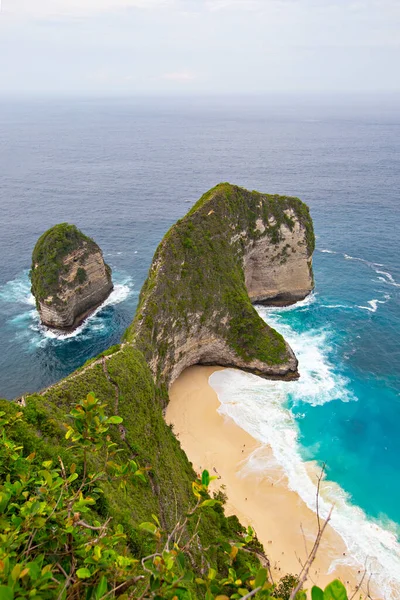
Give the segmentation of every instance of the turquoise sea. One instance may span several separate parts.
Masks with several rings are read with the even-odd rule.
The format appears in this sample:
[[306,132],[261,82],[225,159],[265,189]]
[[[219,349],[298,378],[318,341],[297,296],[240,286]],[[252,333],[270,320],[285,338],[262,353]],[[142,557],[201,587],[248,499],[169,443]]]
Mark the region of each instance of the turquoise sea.
[[[333,524],[345,537],[350,553],[367,562],[383,585],[400,581],[400,257],[400,98],[391,97],[273,97],[266,98],[106,99],[14,99],[0,101],[0,251],[0,395],[9,398],[42,388],[67,374],[110,345],[117,342],[134,315],[139,292],[157,245],[171,224],[183,215],[203,192],[222,180],[267,192],[297,195],[310,205],[317,236],[317,249],[314,256],[315,293],[297,306],[280,309],[258,308],[264,319],[283,333],[299,357],[301,378],[294,383],[270,382],[231,370],[215,374],[210,382],[217,388],[223,410],[257,438],[272,445],[276,461],[285,469],[291,486],[311,505],[316,491],[309,475],[309,461],[325,462],[330,488],[329,499],[336,502]],[[41,327],[29,291],[30,256],[37,237],[51,225],[64,221],[72,222],[97,240],[114,272],[115,290],[103,307],[72,335],[57,336]],[[262,468],[254,456],[254,468]]]

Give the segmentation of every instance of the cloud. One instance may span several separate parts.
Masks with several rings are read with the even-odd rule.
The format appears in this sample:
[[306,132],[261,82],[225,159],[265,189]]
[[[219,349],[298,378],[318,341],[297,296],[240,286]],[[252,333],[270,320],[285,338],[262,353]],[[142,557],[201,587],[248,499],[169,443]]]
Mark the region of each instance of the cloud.
[[69,17],[87,17],[97,13],[115,12],[135,8],[145,10],[175,9],[192,13],[228,11],[237,11],[246,12],[257,11],[268,12],[286,8],[290,10],[295,9],[311,10],[316,8],[331,9],[337,7],[345,11],[378,9],[398,15],[400,11],[400,0],[258,0],[0,0],[1,14],[3,16],[31,19],[53,19]]
[[248,11],[260,9],[264,7],[265,3],[260,0],[206,0],[205,5],[206,8],[211,11],[228,10],[243,10]]
[[11,16],[22,18],[36,18],[40,19],[47,18],[72,17],[89,16],[92,14],[97,13],[121,10],[131,8],[136,8],[147,9],[169,7],[174,5],[176,0],[2,0],[2,15]]
[[192,73],[187,71],[183,71],[181,72],[174,72],[166,73],[161,76],[161,79],[169,81],[178,82],[187,82],[192,81],[195,79],[195,75]]
[[329,10],[333,8],[338,8],[345,11],[360,10],[368,11],[374,8],[382,10],[394,11],[397,15],[400,11],[400,4],[399,0],[202,0],[206,9],[211,11],[226,10],[240,10],[244,11],[255,10],[262,10],[266,12],[275,9],[284,7],[310,10],[314,8],[321,8]]

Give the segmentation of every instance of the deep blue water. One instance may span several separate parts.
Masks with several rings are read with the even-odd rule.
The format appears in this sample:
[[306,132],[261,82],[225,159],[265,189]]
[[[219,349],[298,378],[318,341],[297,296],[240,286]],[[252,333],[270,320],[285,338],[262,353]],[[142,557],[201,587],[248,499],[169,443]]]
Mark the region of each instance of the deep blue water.
[[[271,320],[311,351],[300,360],[304,385],[284,400],[295,418],[303,458],[327,462],[328,478],[338,483],[369,516],[400,523],[400,344],[400,254],[400,98],[271,98],[267,99],[63,100],[0,101],[0,252],[0,394],[8,398],[42,388],[70,372],[119,339],[133,317],[139,293],[158,242],[172,223],[182,216],[203,192],[223,180],[261,191],[297,195],[310,205],[317,236],[315,259],[316,294],[311,303],[293,310],[271,311]],[[74,223],[98,242],[113,270],[117,286],[111,301],[74,336],[56,339],[40,328],[29,295],[28,273],[31,253],[37,237],[51,225],[64,221]]]

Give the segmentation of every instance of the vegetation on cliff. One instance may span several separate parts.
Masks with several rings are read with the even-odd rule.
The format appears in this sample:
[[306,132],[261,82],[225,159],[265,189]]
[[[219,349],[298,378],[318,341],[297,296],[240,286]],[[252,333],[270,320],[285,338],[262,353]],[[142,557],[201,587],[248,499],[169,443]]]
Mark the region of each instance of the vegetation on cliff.
[[[32,292],[35,297],[37,304],[52,296],[52,303],[60,302],[58,295],[61,287],[66,284],[70,266],[64,262],[65,258],[73,252],[80,249],[84,249],[84,253],[79,259],[80,263],[92,253],[101,251],[98,245],[92,239],[81,232],[76,226],[65,223],[61,223],[52,227],[43,234],[36,243],[32,256],[32,265],[30,274],[32,286]],[[68,284],[72,286],[81,285],[86,281],[87,275],[84,267],[79,265],[75,279]],[[112,270],[106,265],[109,278]]]
[[[257,556],[263,556],[251,527],[246,531],[239,526],[236,519],[225,519],[219,499],[208,497],[208,486],[212,478],[205,470],[200,479],[192,483],[192,498],[183,514],[176,513],[176,521],[172,529],[166,529],[157,513],[138,525],[136,533],[141,535],[143,542],[140,549],[130,544],[131,535],[126,533],[122,524],[104,511],[103,501],[107,486],[112,486],[120,496],[147,484],[146,472],[152,467],[141,468],[137,458],[120,459],[121,448],[114,430],[119,426],[121,435],[123,419],[118,416],[107,416],[104,404],[91,393],[73,407],[62,430],[63,437],[57,440],[57,461],[48,456],[44,445],[38,444],[33,451],[25,445],[28,440],[43,437],[42,432],[35,432],[28,409],[19,411],[15,405],[6,405],[0,413],[0,433],[3,442],[0,448],[0,468],[6,475],[0,486],[0,597],[5,600],[51,600],[55,598],[67,600],[119,598],[188,600],[199,597],[209,600],[238,600],[242,598],[297,600],[307,600],[296,577],[284,577],[277,586],[270,580],[268,564],[261,568]],[[335,581],[323,591],[313,587],[313,600],[348,600],[343,585]],[[200,530],[213,524],[213,513],[219,518],[219,531],[208,547],[203,547]]]
[[[281,335],[264,323],[252,305],[245,284],[243,257],[249,243],[267,235],[273,245],[279,242],[283,225],[292,230],[294,226],[293,214],[304,230],[308,255],[312,255],[315,243],[312,221],[307,206],[296,198],[269,195],[253,192],[225,183],[217,186],[205,194],[186,215],[170,229],[156,251],[148,278],[142,289],[138,309],[133,323],[125,337],[142,350],[148,362],[155,365],[153,371],[160,382],[168,384],[180,349],[176,339],[199,338],[202,326],[225,342],[232,352],[246,363],[256,359],[267,365],[283,365],[290,357],[287,345]],[[266,224],[262,231],[259,223]]]
[[[122,526],[125,534],[125,551],[139,559],[152,553],[154,542],[140,527],[140,523],[152,521],[155,514],[165,531],[172,531],[178,516],[185,515],[193,499],[192,483],[196,476],[179,443],[163,419],[161,392],[155,387],[151,373],[140,352],[132,348],[126,347],[67,378],[41,395],[36,394],[25,397],[25,408],[3,401],[0,407],[8,416],[21,411],[22,417],[12,428],[9,435],[23,448],[25,457],[34,453],[39,461],[51,461],[54,466],[59,465],[59,456],[68,474],[73,464],[78,477],[77,482],[81,483],[85,469],[83,455],[76,452],[65,438],[67,420],[65,415],[71,413],[79,402],[94,390],[106,414],[120,416],[124,422],[109,432],[113,442],[117,443],[119,451],[114,460],[120,467],[133,460],[143,468],[152,467],[146,477],[146,482],[138,485],[128,481],[124,490],[107,478],[97,482],[98,494],[95,505],[90,507],[91,519],[105,521],[111,517],[113,527]],[[200,574],[203,562],[219,570],[224,560],[224,550],[218,544],[242,540],[243,529],[235,517],[225,518],[220,506],[207,506],[203,509],[204,519],[198,524],[192,520],[185,529],[185,539],[190,539],[197,530],[196,544],[191,550],[191,556]],[[87,458],[90,472],[101,472],[101,457],[90,452]],[[7,467],[0,465],[2,476],[8,471]]]

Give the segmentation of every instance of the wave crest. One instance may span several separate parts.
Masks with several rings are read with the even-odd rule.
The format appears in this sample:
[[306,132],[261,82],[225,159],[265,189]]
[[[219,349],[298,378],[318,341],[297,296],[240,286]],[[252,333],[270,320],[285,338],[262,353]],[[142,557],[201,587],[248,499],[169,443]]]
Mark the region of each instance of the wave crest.
[[[114,272],[115,285],[113,290],[106,300],[91,314],[87,317],[81,325],[69,334],[49,328],[41,324],[39,315],[35,307],[35,300],[30,291],[29,271],[25,270],[19,277],[4,284],[0,289],[0,308],[8,312],[10,307],[17,308],[20,304],[22,309],[7,320],[17,330],[16,335],[18,339],[26,338],[30,345],[36,347],[44,347],[49,343],[61,343],[70,341],[76,338],[84,340],[96,334],[105,335],[107,331],[107,324],[104,318],[104,309],[110,306],[114,306],[123,302],[131,295],[137,293],[133,288],[133,281],[131,277],[124,276],[117,272]],[[23,306],[29,305],[31,309],[27,310]]]

